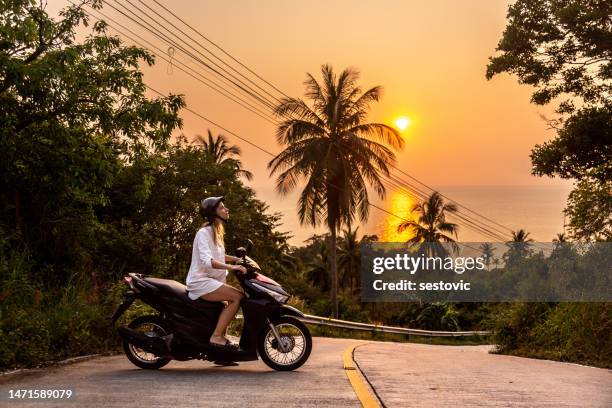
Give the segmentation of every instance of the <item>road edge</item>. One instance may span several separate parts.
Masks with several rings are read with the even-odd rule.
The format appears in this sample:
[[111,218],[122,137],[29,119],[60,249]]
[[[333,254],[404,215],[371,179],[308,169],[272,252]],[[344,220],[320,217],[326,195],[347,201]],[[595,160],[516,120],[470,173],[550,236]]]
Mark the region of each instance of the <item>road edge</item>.
[[347,348],[342,354],[343,366],[346,375],[358,399],[364,408],[383,408],[386,406],[378,398],[375,392],[371,387],[369,383],[365,378],[354,358],[354,350],[358,347],[368,344],[369,343],[357,343]]
[[101,357],[107,357],[122,354],[118,352],[104,352],[100,353],[73,357],[58,361],[46,362],[43,366],[31,368],[20,368],[12,370],[0,372],[0,383],[11,381],[19,378],[42,373],[48,370],[89,360]]

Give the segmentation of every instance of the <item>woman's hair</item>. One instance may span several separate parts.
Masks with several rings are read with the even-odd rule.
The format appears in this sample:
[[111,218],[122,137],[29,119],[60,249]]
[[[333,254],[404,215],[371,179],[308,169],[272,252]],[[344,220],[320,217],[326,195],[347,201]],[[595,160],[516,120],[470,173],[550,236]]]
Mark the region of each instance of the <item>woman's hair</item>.
[[[219,245],[224,246],[224,226],[222,221],[221,221],[217,218],[215,218],[213,222],[211,227],[213,235],[213,240],[215,244],[215,245]],[[211,225],[209,221],[205,221],[203,225],[204,227],[207,226]]]

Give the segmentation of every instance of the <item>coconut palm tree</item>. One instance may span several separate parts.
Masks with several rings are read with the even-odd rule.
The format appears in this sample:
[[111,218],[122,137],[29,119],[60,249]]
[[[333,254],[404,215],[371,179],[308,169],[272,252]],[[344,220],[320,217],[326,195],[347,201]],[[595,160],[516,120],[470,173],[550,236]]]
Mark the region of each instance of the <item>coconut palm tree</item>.
[[512,240],[507,242],[507,244],[512,246],[516,248],[528,248],[532,245],[533,239],[529,237],[530,233],[525,231],[524,229],[520,229],[516,231],[512,231]]
[[357,239],[357,232],[358,228],[353,231],[350,226],[348,228],[343,230],[343,237],[339,240],[338,251],[338,264],[342,273],[340,274],[339,279],[343,286],[349,286],[351,296],[354,292],[354,284],[359,281],[360,252],[359,243]]
[[248,180],[252,180],[253,176],[251,172],[243,169],[241,161],[236,157],[241,155],[241,149],[235,145],[229,145],[228,141],[225,136],[219,135],[215,138],[209,128],[207,134],[207,139],[199,135],[196,136],[196,140],[202,147],[206,154],[213,158],[214,162],[221,165],[225,164],[231,166],[236,170],[236,175],[243,176]]
[[453,214],[458,211],[457,206],[452,203],[445,203],[439,192],[433,192],[425,201],[416,204],[411,208],[411,213],[417,215],[416,220],[412,219],[408,219],[399,224],[397,229],[400,233],[408,229],[412,230],[413,236],[406,242],[414,244],[420,244],[425,246],[425,252],[431,256],[440,256],[444,257],[448,255],[448,250],[440,243],[449,243],[454,252],[459,249],[453,236],[457,237],[458,225],[450,222],[446,220],[447,213]]
[[567,237],[565,233],[557,233],[555,238],[551,241],[557,243],[562,244],[567,242]]
[[494,254],[494,246],[490,243],[483,243],[479,248],[482,252],[482,256],[484,257],[485,261],[484,261],[487,268],[487,270],[489,270],[489,266]]
[[403,141],[396,129],[381,123],[366,123],[367,111],[370,104],[379,100],[381,95],[381,88],[376,86],[363,93],[357,83],[359,72],[349,68],[336,75],[330,65],[325,65],[321,68],[323,80],[320,84],[311,74],[307,74],[305,95],[311,102],[310,106],[302,99],[286,97],[282,99],[274,112],[282,120],[277,129],[277,141],[286,148],[268,163],[271,175],[277,175],[276,188],[280,194],[285,195],[294,190],[300,182],[305,182],[305,186],[299,198],[298,213],[300,223],[315,226],[324,221],[330,232],[330,246],[331,297],[334,316],[338,316],[337,287],[337,260],[336,237],[340,228],[357,218],[363,222],[367,219],[369,210],[368,183],[381,199],[386,193],[380,174],[389,175],[389,164],[395,162],[395,156],[391,148],[402,148]]
[[322,241],[319,246],[316,254],[313,260],[307,266],[308,268],[306,274],[307,277],[312,284],[320,288],[323,293],[329,289],[328,280],[328,247],[324,241]]
[[533,240],[529,237],[530,233],[525,231],[524,229],[520,229],[516,231],[512,231],[512,240],[505,243],[509,248],[508,252],[505,253],[504,256],[506,264],[511,264],[518,260],[518,259],[526,257],[530,253]]

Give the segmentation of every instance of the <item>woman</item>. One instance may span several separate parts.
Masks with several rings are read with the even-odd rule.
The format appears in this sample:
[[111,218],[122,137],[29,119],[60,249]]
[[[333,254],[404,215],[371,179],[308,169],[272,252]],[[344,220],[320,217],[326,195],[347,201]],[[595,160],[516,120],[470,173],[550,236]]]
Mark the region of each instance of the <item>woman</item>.
[[227,305],[220,314],[216,327],[210,339],[210,345],[229,348],[234,347],[224,335],[227,327],[239,309],[241,300],[244,296],[242,292],[226,284],[227,270],[234,270],[245,274],[246,268],[240,265],[230,265],[225,262],[236,262],[241,259],[225,254],[224,243],[224,223],[229,217],[229,211],[223,202],[224,197],[210,197],[202,200],[200,207],[200,214],[204,219],[204,225],[198,231],[194,240],[191,263],[186,281],[189,298],[193,300],[200,298],[212,302],[226,301]]

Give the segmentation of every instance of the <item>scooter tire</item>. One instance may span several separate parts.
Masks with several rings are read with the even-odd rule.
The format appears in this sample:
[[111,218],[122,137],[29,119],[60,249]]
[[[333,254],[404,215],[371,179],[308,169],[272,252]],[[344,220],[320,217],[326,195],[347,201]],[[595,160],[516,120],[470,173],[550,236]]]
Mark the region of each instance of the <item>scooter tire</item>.
[[[171,360],[166,357],[160,357],[150,362],[145,361],[139,358],[134,354],[129,342],[124,339],[123,344],[124,351],[129,361],[138,367],[144,369],[158,369],[168,364]],[[168,334],[170,333],[166,322],[161,317],[153,315],[148,315],[144,316],[141,316],[133,320],[129,323],[128,327],[135,330],[145,324],[154,324],[160,327]]]
[[310,355],[312,348],[312,338],[309,330],[306,325],[296,318],[292,316],[281,316],[272,320],[273,325],[289,324],[301,331],[304,336],[305,343],[304,346],[304,351],[301,355],[298,360],[291,364],[286,365],[278,363],[272,360],[266,351],[266,339],[271,331],[271,327],[267,327],[259,337],[257,346],[259,355],[263,362],[271,368],[278,371],[292,371],[302,366],[306,362]]

